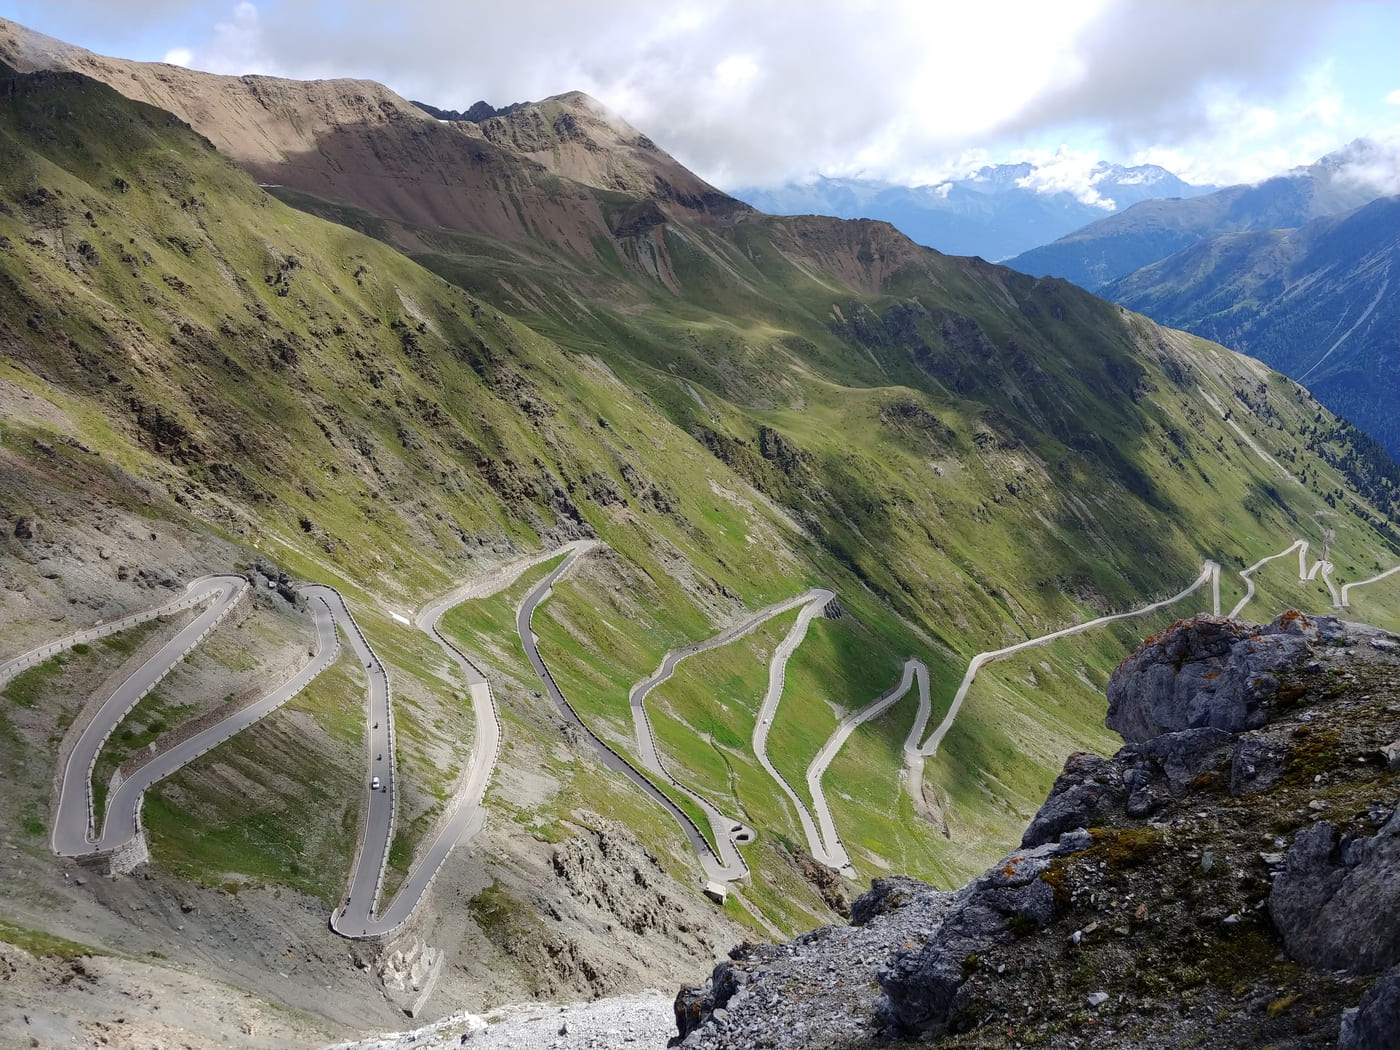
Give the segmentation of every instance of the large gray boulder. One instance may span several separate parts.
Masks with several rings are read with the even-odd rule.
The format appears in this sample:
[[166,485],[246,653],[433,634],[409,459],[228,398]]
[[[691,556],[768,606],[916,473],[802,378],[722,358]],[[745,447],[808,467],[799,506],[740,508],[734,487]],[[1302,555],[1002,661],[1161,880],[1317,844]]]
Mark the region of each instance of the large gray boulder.
[[1023,836],[1021,848],[1030,849],[1055,840],[1066,831],[1096,826],[1103,823],[1111,814],[1122,810],[1124,801],[1124,780],[1120,768],[1112,762],[1092,753],[1077,752],[1070,755],[1045,802],[1032,820]]
[[1287,769],[1289,753],[1293,745],[1293,727],[1268,726],[1262,729],[1243,734],[1235,738],[1231,763],[1230,794],[1236,798],[1270,790],[1282,780]]
[[1378,917],[1400,915],[1400,811],[1394,812],[1374,836],[1359,838],[1344,837],[1329,821],[1321,821],[1298,835],[1287,853],[1284,869],[1275,876],[1269,899],[1269,911],[1290,956],[1309,965],[1330,969],[1375,972],[1400,963],[1400,922],[1377,921]]
[[1108,711],[1105,723],[1131,745],[1183,730],[1209,728],[1235,733],[1258,728],[1265,723],[1264,703],[1277,691],[1280,674],[1301,665],[1308,657],[1310,636],[1320,638],[1319,620],[1288,613],[1266,626],[1203,615],[1177,624],[1149,640],[1114,671],[1107,688]]
[[1149,762],[1155,772],[1159,770],[1173,798],[1182,796],[1202,774],[1213,772],[1221,768],[1231,757],[1235,737],[1222,729],[1206,727],[1184,729],[1159,736],[1125,748],[1121,757],[1129,761],[1135,758]]
[[1400,966],[1394,966],[1378,978],[1364,995],[1358,1007],[1344,1011],[1338,1041],[1339,1050],[1396,1050],[1400,1045]]
[[911,900],[928,895],[944,895],[944,891],[940,891],[920,880],[903,875],[872,878],[870,890],[859,896],[852,902],[850,921],[853,926],[863,926],[879,916],[886,915],[902,907]]

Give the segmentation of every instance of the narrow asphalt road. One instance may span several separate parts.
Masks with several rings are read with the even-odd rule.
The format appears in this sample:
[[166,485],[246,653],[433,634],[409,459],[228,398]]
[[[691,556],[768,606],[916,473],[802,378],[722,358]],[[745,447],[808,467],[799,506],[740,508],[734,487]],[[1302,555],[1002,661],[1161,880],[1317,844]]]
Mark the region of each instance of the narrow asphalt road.
[[1175,595],[1128,611],[1104,616],[999,649],[977,654],[971,660],[948,712],[940,724],[918,750],[923,757],[931,757],[937,750],[952,723],[981,667],[990,662],[1113,622],[1146,614],[1171,605],[1187,597],[1207,584],[1219,569],[1216,563],[1207,560],[1200,575],[1191,584]]
[[[358,849],[354,857],[347,902],[331,914],[330,928],[346,936],[372,936],[382,931],[382,920],[374,915],[395,826],[397,777],[391,693],[387,670],[369,645],[339,591],[321,584],[310,584],[298,589],[313,606],[322,602],[343,631],[366,676],[366,716],[369,727],[367,734],[366,771],[363,787],[367,801]],[[380,782],[377,790],[371,787],[376,776]]]
[[1321,576],[1329,592],[1333,608],[1345,608],[1348,591],[1353,587],[1365,585],[1400,570],[1400,566],[1371,579],[1345,585],[1339,591],[1332,577],[1334,566],[1329,560],[1319,559],[1309,568],[1307,561],[1309,542],[1303,539],[1297,539],[1288,547],[1274,555],[1267,556],[1239,572],[1246,584],[1246,593],[1228,615],[1232,618],[1238,617],[1254,597],[1257,589],[1252,575],[1267,563],[1284,557],[1296,550],[1298,554],[1299,582],[1309,582]]
[[198,578],[187,584],[185,594],[162,604],[110,621],[103,621],[63,638],[47,642],[0,663],[0,688],[6,684],[21,672],[79,644],[91,642],[151,620],[202,604],[218,589],[214,584],[220,580],[243,583],[242,577],[215,576]]
[[589,542],[577,547],[526,596],[517,614],[517,630],[526,654],[548,695],[564,719],[577,728],[591,745],[606,768],[625,776],[668,813],[682,829],[710,879],[723,880],[726,867],[693,819],[641,771],[603,741],[586,726],[558,686],[539,652],[538,640],[532,629],[533,615],[540,604],[548,598],[556,581],[573,566],[574,562],[598,544]]
[[254,703],[242,708],[226,719],[196,734],[145,763],[124,780],[110,796],[102,838],[90,850],[112,849],[135,838],[139,833],[139,812],[145,792],[153,785],[282,706],[335,661],[339,652],[339,644],[330,610],[322,603],[312,601],[311,609],[318,638],[309,661],[294,676]]
[[1319,558],[1309,570],[1306,562],[1308,547],[1307,541],[1302,541],[1299,551],[1299,576],[1300,582],[1308,582],[1316,579],[1320,575],[1329,592],[1333,608],[1340,608],[1342,604],[1342,598],[1332,578],[1333,566],[1329,560]]
[[[96,816],[92,811],[92,770],[106,741],[132,708],[214,629],[249,586],[242,577],[220,576],[195,581],[174,607],[213,597],[212,604],[160,648],[106,699],[80,732],[63,766],[51,840],[55,854],[76,857],[118,849],[140,836],[140,810],[146,790],[285,704],[335,661],[340,651],[337,623],[341,625],[367,675],[367,715],[370,721],[365,784],[367,803],[361,846],[356,855],[349,898],[361,897],[362,908],[339,909],[332,919],[333,928],[353,937],[375,932],[370,912],[382,875],[393,830],[395,780],[388,673],[369,647],[339,592],[320,584],[300,588],[313,618],[316,639],[307,664],[265,696],[158,754],[116,784],[110,795],[100,834],[93,835]],[[369,789],[373,776],[380,776],[381,790]],[[70,644],[88,634],[82,632],[63,642]],[[139,622],[141,614],[117,622]]]
[[829,840],[823,837],[806,804],[793,787],[771,762],[767,752],[767,739],[784,690],[786,665],[804,638],[811,622],[835,596],[834,592],[824,589],[814,589],[808,592],[806,603],[799,612],[795,624],[776,648],[770,660],[769,684],[759,710],[752,738],[753,750],[760,764],[775,781],[793,804],[811,855],[820,862],[835,869],[851,871],[850,860],[833,826]]
[[352,916],[341,909],[332,918],[332,927],[346,936],[385,935],[399,928],[411,916],[452,850],[470,841],[485,825],[484,797],[500,753],[502,726],[495,700],[483,670],[439,631],[439,621],[448,610],[469,600],[487,598],[510,586],[528,569],[580,545],[575,543],[517,560],[481,578],[475,579],[426,604],[413,618],[413,624],[433,638],[461,671],[466,681],[476,720],[476,730],[471,754],[458,785],[451,807],[433,839],[421,850],[414,865],[392,901],[375,917],[359,916],[358,934]]
[[[103,745],[130,710],[162,680],[176,664],[207,636],[231,609],[248,587],[247,581],[235,576],[213,576],[194,581],[183,597],[162,608],[163,612],[190,600],[212,600],[210,605],[130,675],[100,706],[80,732],[63,767],[51,838],[53,852],[66,856],[79,856],[114,847],[134,837],[134,829],[123,838],[116,838],[115,828],[96,840],[92,836],[95,819],[92,810],[91,774]],[[80,632],[55,645],[65,648],[88,636],[88,632]],[[173,750],[188,753],[188,742]]]
[[921,660],[911,657],[905,663],[900,681],[890,690],[862,708],[845,716],[840,722],[809,765],[805,777],[824,841],[834,843],[840,841],[822,783],[827,768],[857,727],[870,720],[876,718],[906,695],[917,679],[918,686],[919,710],[926,713],[930,705],[928,668]]

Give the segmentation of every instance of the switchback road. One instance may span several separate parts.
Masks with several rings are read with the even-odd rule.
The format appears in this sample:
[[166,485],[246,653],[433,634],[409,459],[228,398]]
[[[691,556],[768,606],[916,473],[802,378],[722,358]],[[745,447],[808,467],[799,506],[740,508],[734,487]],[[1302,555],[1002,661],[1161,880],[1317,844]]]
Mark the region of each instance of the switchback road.
[[856,728],[883,713],[906,695],[916,679],[918,684],[919,711],[924,712],[925,724],[930,703],[928,669],[922,661],[911,657],[905,663],[900,681],[890,690],[862,708],[843,717],[831,735],[809,765],[805,776],[824,842],[839,843],[839,838],[823,787],[823,777],[830,764]]
[[532,628],[533,615],[540,604],[548,598],[556,581],[572,567],[576,560],[598,544],[588,541],[572,549],[563,562],[545,577],[525,598],[517,614],[517,631],[528,658],[547,693],[564,719],[575,727],[592,747],[605,767],[628,778],[650,798],[665,809],[682,829],[711,881],[725,881],[728,868],[694,820],[647,776],[589,729],[560,689],[539,652],[538,639]]
[[757,836],[754,830],[724,815],[714,803],[679,783],[664,766],[645,706],[646,697],[673,675],[680,662],[691,656],[727,645],[752,632],[771,619],[812,600],[817,591],[808,592],[764,608],[710,638],[668,652],[656,672],[634,685],[629,693],[629,702],[633,717],[638,752],[644,766],[667,779],[680,790],[684,791],[704,809],[721,852],[724,868],[721,874],[727,880],[738,879],[748,872],[747,866],[738,852],[737,845],[751,841]]
[[834,592],[824,589],[810,590],[793,627],[775,649],[770,662],[769,684],[759,710],[752,738],[753,750],[759,762],[779,786],[792,803],[812,856],[826,866],[854,873],[848,856],[833,826],[829,839],[822,836],[806,804],[791,785],[772,763],[767,752],[767,742],[773,717],[776,713],[784,690],[786,666],[792,655],[804,639],[812,619],[819,615],[835,596]]
[[[953,723],[979,670],[987,663],[1116,621],[1146,614],[1171,605],[1187,597],[1219,576],[1220,568],[1217,563],[1207,560],[1196,580],[1180,592],[1170,597],[1125,612],[1104,616],[996,650],[979,653],[972,658],[946,715],[926,741],[920,746],[913,747],[905,743],[906,783],[916,803],[922,803],[922,779],[924,759],[934,756]],[[915,734],[911,733],[910,741],[916,740]],[[916,723],[916,729],[921,730],[922,726]]]
[[[95,839],[91,775],[101,748],[129,711],[165,677],[171,669],[216,627],[248,589],[247,581],[235,576],[212,576],[191,582],[184,596],[157,610],[120,619],[117,624],[126,626],[206,600],[211,604],[148,659],[101,704],[78,733],[63,768],[51,835],[52,849],[62,856],[79,856],[115,847],[134,837],[135,829],[121,837],[114,826]],[[6,667],[18,666],[38,653],[53,653],[96,636],[91,628],[8,661]],[[189,755],[189,741],[176,750]],[[134,787],[121,795],[124,804]],[[125,829],[127,821],[118,820],[117,825]],[[122,629],[110,623],[108,629]]]

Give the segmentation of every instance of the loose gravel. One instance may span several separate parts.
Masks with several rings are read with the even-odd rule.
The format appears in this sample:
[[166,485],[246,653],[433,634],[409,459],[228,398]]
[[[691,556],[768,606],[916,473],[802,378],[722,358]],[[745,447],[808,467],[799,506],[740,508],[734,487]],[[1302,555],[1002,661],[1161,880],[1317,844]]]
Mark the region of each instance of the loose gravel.
[[563,1005],[537,1003],[505,1006],[481,1016],[464,1012],[415,1030],[332,1046],[326,1050],[435,1050],[450,1047],[465,1047],[471,1050],[614,1050],[618,1048],[663,1048],[676,1031],[673,1008],[674,996],[648,990],[638,994]]

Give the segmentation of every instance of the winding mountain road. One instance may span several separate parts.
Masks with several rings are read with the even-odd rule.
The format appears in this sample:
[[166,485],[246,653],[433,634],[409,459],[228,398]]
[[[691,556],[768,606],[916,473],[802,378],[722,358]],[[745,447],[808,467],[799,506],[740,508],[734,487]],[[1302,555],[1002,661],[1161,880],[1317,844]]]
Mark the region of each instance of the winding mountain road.
[[[749,873],[736,844],[751,841],[756,833],[680,783],[665,769],[644,701],[687,657],[731,643],[781,614],[800,607],[796,622],[771,655],[768,687],[758,710],[752,741],[755,756],[793,804],[813,858],[854,876],[823,790],[824,772],[857,727],[887,711],[917,683],[919,708],[904,747],[909,791],[921,799],[923,760],[936,754],[980,669],[989,662],[1121,619],[1143,615],[1181,601],[1210,581],[1215,612],[1220,610],[1220,566],[1207,560],[1198,579],[1176,595],[1124,612],[1105,616],[972,657],[943,721],[920,743],[931,714],[928,666],[911,656],[894,688],[842,719],[806,770],[806,780],[816,817],[767,756],[768,736],[784,690],[786,664],[835,593],[819,587],[761,610],[712,637],[667,653],[656,672],[632,687],[628,697],[642,766],[686,794],[707,815],[717,850],[694,821],[652,779],[590,731],[559,688],[539,652],[532,615],[578,559],[599,545],[596,541],[578,541],[516,561],[426,604],[411,623],[434,638],[464,675],[477,718],[477,735],[452,803],[390,905],[377,913],[395,823],[397,780],[391,686],[387,669],[367,642],[342,595],[332,587],[311,583],[299,588],[312,616],[316,639],[306,664],[265,696],[156,755],[125,778],[115,777],[101,828],[93,811],[92,772],[103,746],[133,707],[218,626],[250,589],[242,576],[209,576],[192,581],[181,596],[162,605],[84,629],[0,663],[0,685],[64,650],[184,609],[208,605],[73,727],[61,773],[51,837],[54,853],[74,857],[116,850],[140,838],[140,806],[148,788],[285,704],[339,657],[341,628],[367,675],[366,805],[346,901],[330,915],[331,928],[348,938],[391,934],[409,918],[452,849],[484,826],[483,799],[500,752],[502,724],[484,671],[437,629],[443,613],[458,603],[499,593],[528,569],[564,553],[564,560],[526,595],[517,612],[516,628],[531,664],[560,713],[594,747],[605,767],[629,778],[678,822],[711,881],[733,881]],[[1308,541],[1300,540],[1240,571],[1247,591],[1229,615],[1238,616],[1255,596],[1254,572],[1270,561],[1298,552],[1300,582],[1323,579],[1337,608],[1346,608],[1351,590],[1400,573],[1400,565],[1338,589],[1332,579],[1333,566],[1325,557],[1308,566]],[[381,778],[380,790],[368,788],[373,776]]]
[[[242,577],[228,576],[209,576],[196,579],[187,584],[185,594],[162,604],[110,621],[103,621],[63,638],[46,642],[0,664],[0,688],[23,671],[79,644],[85,644],[163,616],[167,616],[210,600],[213,595],[224,587],[248,586]],[[241,590],[231,603],[224,608],[224,615],[241,596]]]
[[754,829],[726,816],[709,800],[677,781],[666,768],[660,754],[645,705],[646,697],[674,674],[679,664],[689,657],[727,645],[749,634],[771,619],[811,601],[818,592],[807,592],[764,608],[708,639],[672,650],[666,654],[656,672],[634,685],[629,693],[629,703],[633,718],[638,752],[644,766],[667,779],[704,809],[721,852],[724,866],[723,878],[731,881],[747,875],[748,869],[736,847],[757,837]]
[[535,610],[549,597],[555,583],[588,551],[599,545],[596,541],[584,541],[570,551],[564,561],[551,572],[526,596],[517,613],[517,631],[527,656],[546,692],[564,719],[578,730],[593,748],[606,769],[624,775],[668,813],[681,828],[700,861],[709,880],[726,881],[734,877],[731,868],[710,843],[694,820],[646,775],[589,729],[560,689],[539,652],[538,639],[531,628]]
[[[347,936],[353,936],[356,922],[360,922],[360,936],[392,933],[410,917],[452,851],[470,841],[485,825],[484,797],[501,752],[502,726],[498,707],[482,668],[438,630],[440,620],[448,610],[467,601],[488,598],[512,585],[526,570],[580,546],[576,543],[521,558],[486,575],[458,586],[452,591],[426,604],[412,619],[412,624],[433,638],[464,675],[476,720],[473,748],[451,803],[432,840],[419,851],[418,858],[392,902],[377,918],[338,909],[331,926]],[[375,901],[381,895],[376,886]]]
[[[956,717],[978,672],[987,663],[1113,622],[1146,614],[1168,606],[1189,596],[1212,580],[1216,581],[1213,589],[1218,601],[1218,580],[1221,566],[1207,559],[1200,575],[1182,591],[1170,597],[1125,612],[1104,616],[999,649],[980,653],[971,659],[946,715],[923,744],[911,748],[910,742],[917,739],[912,731],[905,748],[906,774],[905,782],[917,804],[922,802],[922,780],[924,759],[934,756]],[[916,729],[922,731],[922,726],[916,721]]]
[[[0,683],[66,648],[205,601],[211,605],[149,658],[98,707],[78,734],[62,768],[51,841],[56,854],[75,857],[118,850],[141,837],[140,808],[147,789],[288,702],[338,658],[340,627],[366,674],[366,802],[346,902],[330,915],[331,928],[348,938],[390,934],[408,919],[451,850],[483,826],[482,800],[499,752],[500,722],[484,675],[435,630],[444,609],[465,600],[494,593],[530,566],[558,553],[552,552],[523,560],[486,580],[471,583],[426,606],[418,618],[420,627],[436,638],[462,668],[479,718],[477,741],[454,806],[433,840],[424,850],[388,908],[376,914],[395,826],[397,775],[391,688],[387,669],[370,647],[342,595],[332,587],[312,583],[299,588],[312,616],[317,638],[308,663],[264,697],[161,752],[113,785],[101,834],[95,835],[91,775],[103,746],[131,709],[212,631],[249,589],[243,577],[218,576],[192,581],[183,597],[161,606],[45,644],[0,665]],[[379,791],[368,786],[375,775],[380,779]]]
[[[1211,580],[1215,615],[1220,615],[1220,565],[1206,560],[1201,577],[1174,597],[1130,611],[1101,618],[1001,649],[978,654],[972,658],[947,714],[929,739],[920,746],[915,743],[925,727],[929,712],[923,703],[905,747],[907,783],[916,800],[921,799],[923,759],[934,755],[951,725],[981,667],[987,662],[1116,620],[1145,614],[1185,598]],[[1299,581],[1306,582],[1321,577],[1331,594],[1334,607],[1345,608],[1350,589],[1378,581],[1400,571],[1400,564],[1369,579],[1343,585],[1339,590],[1332,579],[1333,563],[1321,558],[1309,567],[1307,561],[1308,541],[1299,538],[1280,552],[1263,558],[1239,572],[1246,585],[1246,593],[1228,614],[1230,618],[1238,618],[1257,592],[1252,575],[1265,564],[1297,551],[1299,560]]]
[[1300,582],[1309,581],[1317,577],[1320,572],[1332,596],[1334,607],[1341,607],[1344,599],[1337,589],[1331,578],[1332,566],[1329,561],[1320,560],[1313,565],[1310,572],[1307,567],[1306,558],[1309,545],[1307,540],[1298,539],[1285,549],[1275,554],[1264,557],[1255,563],[1240,571],[1240,575],[1246,584],[1246,592],[1229,614],[1230,618],[1237,618],[1253,598],[1256,592],[1256,585],[1253,579],[1253,574],[1270,561],[1283,558],[1294,551],[1298,552]]
[[[217,599],[204,612],[166,643],[107,698],[79,733],[62,769],[51,842],[55,854],[77,857],[120,849],[141,836],[140,809],[146,790],[277,709],[299,693],[337,659],[340,649],[337,625],[343,628],[367,675],[367,713],[373,724],[367,738],[366,767],[382,779],[381,791],[369,790],[360,848],[356,853],[349,897],[360,895],[363,906],[339,909],[330,922],[337,931],[353,936],[381,932],[369,913],[381,881],[393,832],[395,783],[390,695],[387,671],[367,643],[341,595],[333,588],[315,584],[299,588],[312,616],[317,637],[308,662],[284,682],[258,700],[235,711],[218,722],[156,754],[124,779],[115,779],[100,836],[93,833],[92,771],[104,744],[134,706],[213,630],[249,586],[241,577],[224,576],[198,581],[197,593]],[[358,934],[349,928],[360,923]]]
[[928,668],[922,661],[912,657],[906,661],[900,681],[891,689],[862,708],[845,716],[808,766],[806,780],[824,840],[838,844],[840,840],[823,788],[823,777],[831,762],[855,730],[864,723],[882,714],[907,694],[914,682],[918,683],[919,710],[924,721],[918,727],[919,733],[927,720],[930,703]]
[[752,739],[752,747],[759,762],[794,805],[797,817],[808,843],[808,851],[814,858],[830,867],[854,874],[849,857],[833,826],[829,836],[824,837],[806,804],[787,780],[773,764],[767,753],[767,739],[783,693],[787,663],[805,637],[812,619],[820,615],[835,596],[834,592],[824,589],[814,589],[809,592],[793,626],[775,649],[770,661],[769,685],[759,709]]
[[1349,593],[1354,588],[1365,586],[1379,581],[1400,572],[1400,564],[1393,567],[1365,580],[1344,584],[1341,589],[1339,599],[1339,605],[1344,608],[1349,607]]
[[[79,856],[120,846],[135,837],[135,820],[126,832],[127,822],[119,820],[95,839],[91,775],[103,745],[131,709],[219,624],[249,588],[244,578],[232,576],[210,576],[191,582],[184,596],[161,607],[118,620],[96,635],[91,627],[6,662],[5,669],[20,670],[80,642],[208,600],[209,606],[136,669],[91,715],[78,733],[63,766],[50,843],[55,853],[65,856]],[[134,776],[114,795],[108,810],[116,814],[118,801],[125,804],[134,790],[139,807],[140,791]],[[191,755],[162,775],[167,775],[192,758],[188,741],[171,751]]]
[[1202,572],[1191,584],[1173,596],[1130,610],[1097,618],[995,650],[979,653],[971,659],[948,712],[937,728],[918,749],[918,753],[925,758],[934,755],[952,724],[972,684],[981,668],[987,663],[1110,623],[1143,615],[1169,606],[1189,596],[1207,584],[1221,570],[1218,564],[1208,560],[1204,564]]

